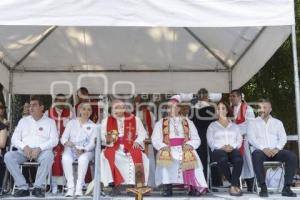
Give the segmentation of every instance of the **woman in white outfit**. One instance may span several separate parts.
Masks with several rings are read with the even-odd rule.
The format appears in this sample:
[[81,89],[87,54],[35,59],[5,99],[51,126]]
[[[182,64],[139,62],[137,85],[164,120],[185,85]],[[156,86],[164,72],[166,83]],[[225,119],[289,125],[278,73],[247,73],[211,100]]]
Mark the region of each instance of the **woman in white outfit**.
[[92,113],[92,108],[90,104],[86,103],[79,104],[79,117],[70,121],[67,125],[61,139],[61,142],[64,146],[64,152],[62,156],[62,163],[65,176],[67,180],[67,186],[68,190],[65,196],[69,197],[74,195],[74,188],[73,165],[72,167],[74,161],[78,161],[78,173],[76,187],[75,196],[83,196],[82,187],[87,170],[88,169],[89,161],[93,159],[94,155],[94,151],[97,131],[96,124],[93,123],[89,118]]
[[[239,186],[239,178],[241,175],[243,164],[243,159],[240,153],[239,149],[242,143],[242,138],[239,127],[228,119],[229,115],[229,106],[224,102],[219,102],[217,109],[218,116],[218,120],[210,124],[207,131],[207,141],[210,148],[212,152],[212,160],[216,162],[219,168],[223,173],[226,178],[231,184],[229,191],[230,195],[235,196],[241,196],[242,192]],[[228,162],[228,161],[232,162],[232,171]]]

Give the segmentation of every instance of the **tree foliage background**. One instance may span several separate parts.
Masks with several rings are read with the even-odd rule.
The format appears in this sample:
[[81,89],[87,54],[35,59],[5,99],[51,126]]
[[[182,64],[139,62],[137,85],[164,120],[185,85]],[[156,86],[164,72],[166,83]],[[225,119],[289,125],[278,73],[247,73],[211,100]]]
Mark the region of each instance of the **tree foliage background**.
[[[273,110],[272,115],[277,117],[282,120],[285,126],[287,133],[296,134],[297,129],[296,125],[295,98],[293,67],[292,49],[291,36],[278,50],[260,71],[246,84],[241,88],[245,95],[247,101],[255,101],[260,98],[269,98],[271,101]],[[300,0],[295,0],[296,8],[296,23],[297,39],[298,59],[300,62]]]

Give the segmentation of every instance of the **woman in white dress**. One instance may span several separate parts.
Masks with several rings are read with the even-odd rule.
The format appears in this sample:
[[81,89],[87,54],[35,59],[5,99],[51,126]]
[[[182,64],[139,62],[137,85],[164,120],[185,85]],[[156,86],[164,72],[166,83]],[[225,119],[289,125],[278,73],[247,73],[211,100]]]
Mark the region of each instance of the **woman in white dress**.
[[76,187],[75,196],[83,196],[82,188],[89,163],[94,157],[94,151],[96,139],[97,129],[96,125],[89,118],[92,113],[92,106],[88,103],[83,103],[79,105],[79,116],[75,119],[71,120],[67,125],[61,139],[61,142],[64,146],[64,152],[62,156],[62,161],[64,173],[67,180],[67,186],[68,190],[65,196],[70,197],[74,195],[74,187],[73,166],[73,162],[78,161],[78,171]]

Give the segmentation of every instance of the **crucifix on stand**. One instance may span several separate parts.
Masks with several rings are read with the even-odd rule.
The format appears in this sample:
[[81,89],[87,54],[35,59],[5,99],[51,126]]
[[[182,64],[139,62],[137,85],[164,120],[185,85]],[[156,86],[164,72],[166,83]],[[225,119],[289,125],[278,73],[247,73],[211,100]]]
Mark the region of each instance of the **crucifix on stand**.
[[[143,177],[143,173],[145,172],[139,170],[143,170],[143,168],[141,168],[135,167],[136,172],[135,173],[136,180],[136,184],[135,188],[127,188],[127,192],[130,192],[135,194],[135,199],[137,200],[141,200],[143,199],[143,195],[150,192],[152,189],[148,187],[144,187],[143,185],[143,181],[144,179],[140,177]],[[128,129],[128,135],[125,139],[129,142],[129,144],[133,143],[133,138],[132,131],[134,128],[133,129],[130,122],[128,126],[129,127],[125,127]]]
[[[136,183],[135,188],[127,188],[126,192],[130,192],[135,194],[135,200],[143,200],[143,195],[152,191],[153,190],[149,187],[145,186],[143,186],[143,180],[141,179],[142,175],[141,173],[144,173],[139,170],[135,173],[136,179]],[[137,168],[135,169],[137,170]]]

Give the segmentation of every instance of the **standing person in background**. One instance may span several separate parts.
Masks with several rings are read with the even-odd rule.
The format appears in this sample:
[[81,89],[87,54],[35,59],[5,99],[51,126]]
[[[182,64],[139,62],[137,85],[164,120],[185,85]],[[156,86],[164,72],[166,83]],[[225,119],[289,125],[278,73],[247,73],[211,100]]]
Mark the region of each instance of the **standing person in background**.
[[148,156],[150,165],[149,168],[149,174],[148,185],[152,187],[155,187],[155,168],[156,164],[155,155],[154,149],[151,140],[152,134],[155,123],[155,119],[154,115],[150,110],[148,106],[147,102],[143,102],[141,97],[139,94],[135,99],[135,110],[134,114],[139,118],[140,118],[143,124],[145,129],[147,132],[147,136],[144,142],[145,144],[145,148],[144,153]]
[[21,116],[18,117],[15,123],[15,125],[16,127],[18,123],[22,118],[30,115],[30,110],[29,112],[30,106],[30,104],[26,101],[23,105],[22,109]]
[[241,91],[239,90],[232,90],[229,97],[230,102],[232,107],[234,118],[234,123],[237,124],[241,131],[243,138],[243,142],[240,151],[243,157],[244,163],[241,178],[245,180],[247,185],[247,191],[249,192],[253,192],[254,174],[254,173],[251,154],[248,141],[249,134],[247,130],[247,126],[250,120],[254,120],[255,116],[252,108],[243,100],[242,95],[243,95]]
[[[207,134],[207,129],[210,124],[214,121],[216,120],[216,110],[214,106],[209,102],[209,94],[207,89],[203,88],[200,88],[197,94],[198,100],[191,113],[190,119],[192,120],[196,127],[201,141],[201,143],[200,147],[196,150],[203,164],[205,178],[207,178],[208,155]],[[212,174],[211,172],[212,180],[212,185],[215,186],[220,186],[222,185],[222,181],[221,176],[216,168],[212,168]]]
[[77,91],[77,97],[78,101],[76,105],[75,106],[75,111],[76,117],[78,114],[78,105],[79,107],[80,103],[89,102],[91,104],[92,108],[92,113],[90,117],[90,118],[93,122],[97,124],[101,120],[101,116],[100,109],[98,105],[98,100],[100,99],[91,99],[89,95],[90,95],[88,89],[85,87],[80,87]]
[[81,103],[85,103],[90,102],[89,93],[87,88],[85,87],[80,87],[77,91],[77,105],[76,103],[74,107],[76,116],[78,116],[79,112],[78,111],[79,106]]
[[[55,98],[52,107],[44,114],[55,121],[58,133],[58,135],[59,139],[60,139],[64,131],[67,124],[73,117],[73,115],[68,105],[66,96],[63,94],[57,94]],[[63,170],[62,161],[62,156],[64,149],[63,145],[59,142],[59,143],[54,149],[54,162],[52,168],[52,193],[56,195],[58,188],[58,183],[63,186],[65,181]]]
[[30,115],[30,104],[27,102],[25,102],[23,106],[22,117],[25,117]]
[[3,103],[1,101],[0,104],[0,122],[1,122],[8,127],[9,127],[9,121],[7,119],[6,113],[6,109]]

